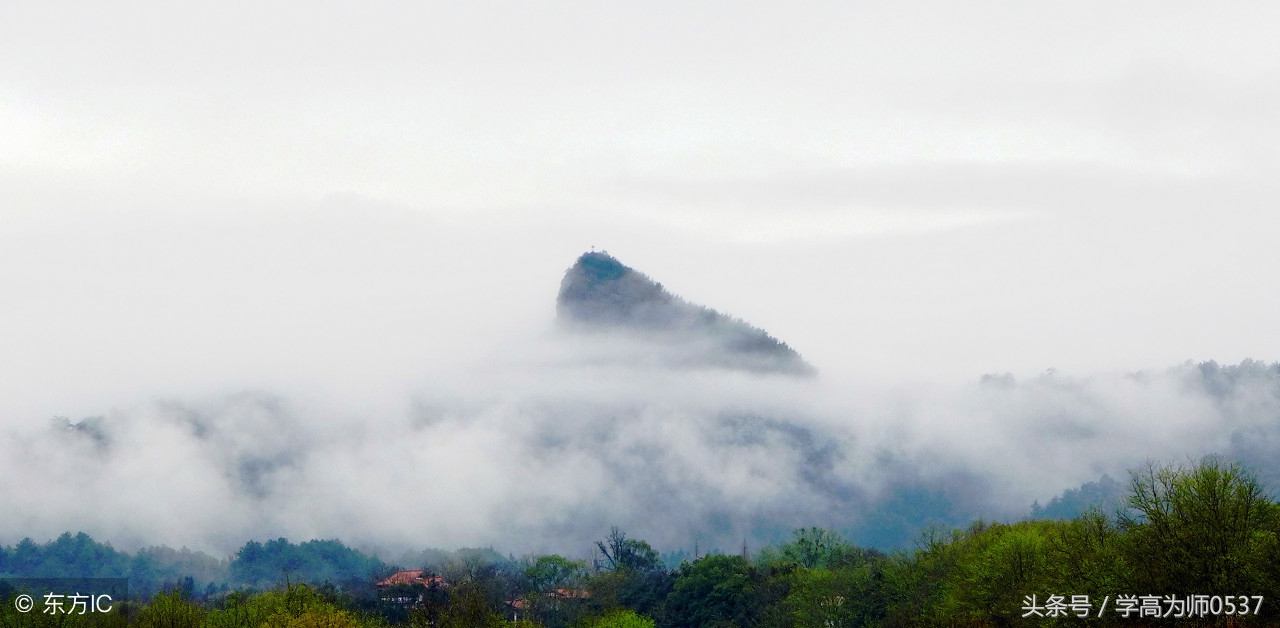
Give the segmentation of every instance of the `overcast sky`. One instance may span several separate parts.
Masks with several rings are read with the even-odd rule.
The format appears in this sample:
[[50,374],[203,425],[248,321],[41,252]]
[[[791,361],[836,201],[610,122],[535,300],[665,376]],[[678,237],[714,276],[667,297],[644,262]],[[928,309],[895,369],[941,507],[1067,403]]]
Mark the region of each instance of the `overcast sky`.
[[1190,360],[1280,359],[1279,311],[1280,229],[1280,5],[1267,3],[1105,2],[465,2],[29,2],[0,2],[0,425],[97,414],[146,400],[250,390],[325,390],[370,405],[407,403],[398,391],[512,353],[550,329],[560,276],[590,246],[605,249],[687,299],[744,318],[790,344],[821,371],[827,384],[906,386],[913,382],[972,382],[986,372],[1033,376],[1051,368],[1078,375],[1166,367]]

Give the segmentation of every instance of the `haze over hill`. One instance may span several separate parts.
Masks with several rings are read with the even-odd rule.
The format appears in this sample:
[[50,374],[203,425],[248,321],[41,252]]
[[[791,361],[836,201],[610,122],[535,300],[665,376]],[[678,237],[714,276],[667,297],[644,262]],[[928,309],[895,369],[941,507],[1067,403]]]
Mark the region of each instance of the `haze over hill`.
[[[1017,518],[1028,515],[1035,499],[1055,511],[1090,498],[1090,491],[1051,503],[1053,495],[1108,474],[1118,479],[1148,458],[1170,460],[1216,452],[1252,464],[1269,480],[1280,476],[1280,366],[1251,361],[1224,367],[1210,362],[1128,374],[989,376],[956,386],[913,384],[891,389],[825,375],[793,377],[804,361],[762,331],[684,301],[610,256],[588,253],[565,274],[557,299],[561,324],[506,343],[502,351],[467,363],[449,363],[409,389],[346,398],[330,389],[269,385],[232,392],[165,393],[71,417],[10,415],[0,436],[0,500],[13,515],[0,520],[0,544],[82,530],[127,549],[159,543],[229,553],[249,539],[340,538],[356,547],[381,547],[393,556],[410,548],[495,545],[505,551],[583,552],[614,524],[666,550],[777,541],[793,527],[816,525],[841,529],[855,542],[887,548],[904,546],[930,524],[962,525],[975,518]],[[531,301],[506,294],[506,306],[526,310],[549,305],[551,290]]]
[[[762,330],[709,308],[692,304],[671,293],[645,275],[625,265],[607,253],[594,251],[582,254],[573,266],[565,272],[557,299],[558,322],[564,327],[579,332],[618,332],[636,335],[653,342],[680,348],[666,356],[668,364],[679,366],[711,366],[812,376],[816,371],[794,350]],[[689,345],[699,347],[699,351],[689,351]]]

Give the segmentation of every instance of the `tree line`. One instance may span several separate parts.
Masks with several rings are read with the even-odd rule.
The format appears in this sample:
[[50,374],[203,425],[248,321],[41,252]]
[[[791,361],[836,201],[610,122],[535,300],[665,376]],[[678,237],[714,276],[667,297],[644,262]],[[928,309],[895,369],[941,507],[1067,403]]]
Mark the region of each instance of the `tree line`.
[[[598,543],[600,558],[589,562],[556,555],[505,557],[491,550],[462,550],[422,570],[435,578],[379,588],[373,584],[395,569],[329,540],[294,545],[283,540],[245,546],[225,567],[233,585],[206,591],[172,582],[148,601],[126,604],[118,615],[71,619],[18,613],[7,601],[0,613],[3,628],[88,625],[182,628],[343,628],[405,626],[416,628],[713,628],[759,626],[837,628],[861,626],[1274,625],[1280,618],[1274,607],[1280,593],[1280,505],[1270,499],[1257,479],[1238,464],[1208,458],[1181,464],[1150,464],[1131,473],[1122,506],[1110,513],[1097,508],[1066,520],[1033,519],[1014,523],[975,522],[964,528],[928,530],[912,548],[887,553],[850,543],[837,532],[817,527],[793,530],[790,540],[748,554],[712,554],[667,567],[655,548],[616,529]],[[45,549],[98,574],[119,574],[120,559],[83,538],[64,535]],[[0,575],[9,575],[35,556],[29,545],[0,549]]]

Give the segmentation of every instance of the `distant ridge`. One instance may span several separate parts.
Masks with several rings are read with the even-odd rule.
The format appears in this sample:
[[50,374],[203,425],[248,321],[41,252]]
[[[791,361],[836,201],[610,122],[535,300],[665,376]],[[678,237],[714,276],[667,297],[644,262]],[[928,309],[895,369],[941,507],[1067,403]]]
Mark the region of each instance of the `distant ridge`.
[[690,364],[799,375],[811,375],[817,372],[798,353],[763,330],[708,308],[690,303],[671,293],[645,275],[623,264],[606,252],[583,253],[565,273],[557,299],[558,322],[564,327],[577,331],[619,331],[637,334],[654,341],[677,344],[693,352],[684,356],[683,361]]

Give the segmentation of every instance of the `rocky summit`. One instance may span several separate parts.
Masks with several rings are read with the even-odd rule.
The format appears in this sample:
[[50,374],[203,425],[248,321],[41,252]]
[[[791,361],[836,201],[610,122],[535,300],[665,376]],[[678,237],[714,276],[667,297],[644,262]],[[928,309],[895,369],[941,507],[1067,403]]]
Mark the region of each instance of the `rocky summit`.
[[796,351],[758,328],[709,308],[690,303],[664,289],[660,284],[604,252],[583,253],[565,273],[557,300],[558,323],[564,328],[581,333],[616,332],[639,337],[660,347],[682,365],[738,369],[799,375],[811,375],[817,372]]

